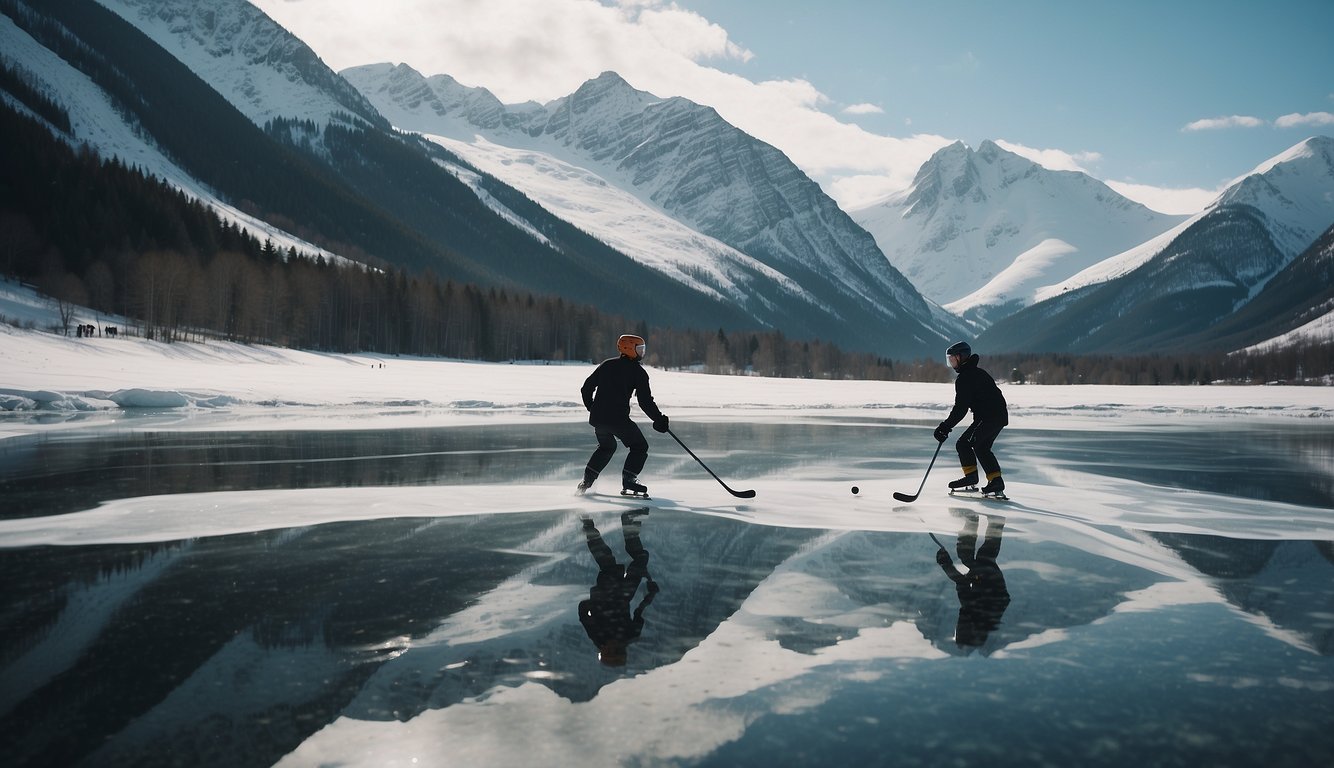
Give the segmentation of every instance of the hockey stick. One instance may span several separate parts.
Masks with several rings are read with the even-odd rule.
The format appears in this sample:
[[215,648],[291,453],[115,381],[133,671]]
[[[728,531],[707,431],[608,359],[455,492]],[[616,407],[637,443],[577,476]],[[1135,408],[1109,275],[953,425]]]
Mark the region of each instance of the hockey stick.
[[735,497],[742,498],[754,498],[757,493],[753,490],[736,491],[731,488],[686,446],[674,433],[670,428],[665,431],[710,474],[717,480],[722,487]]
[[927,478],[943,444],[941,440],[938,445],[916,494],[909,495],[894,491],[893,496],[896,500],[909,503],[913,502],[919,497],[924,486]]
[[941,550],[945,550],[946,549],[935,536],[932,532],[928,531],[928,534]]

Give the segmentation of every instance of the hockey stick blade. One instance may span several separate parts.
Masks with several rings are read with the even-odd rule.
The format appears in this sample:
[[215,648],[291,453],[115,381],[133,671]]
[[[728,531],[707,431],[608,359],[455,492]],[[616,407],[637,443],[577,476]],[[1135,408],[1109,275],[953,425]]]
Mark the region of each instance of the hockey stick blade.
[[918,490],[915,494],[910,495],[899,492],[894,492],[893,496],[896,500],[907,503],[913,503],[920,495],[931,470],[943,444],[943,442],[938,442],[936,450],[928,466]]
[[735,497],[748,499],[756,497],[756,491],[752,490],[747,490],[739,491],[732,489],[697,456],[668,428],[667,433],[690,455],[728,492]]

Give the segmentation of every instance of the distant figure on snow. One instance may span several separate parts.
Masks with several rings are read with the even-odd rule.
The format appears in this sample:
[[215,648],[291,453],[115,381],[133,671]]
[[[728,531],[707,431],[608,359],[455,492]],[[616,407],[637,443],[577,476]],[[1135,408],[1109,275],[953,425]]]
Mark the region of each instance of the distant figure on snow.
[[647,496],[647,487],[638,482],[638,476],[645,465],[648,453],[648,444],[641,430],[630,417],[629,397],[635,395],[642,410],[652,420],[655,431],[666,433],[670,421],[656,406],[650,389],[648,374],[641,363],[646,347],[645,340],[641,336],[627,334],[619,337],[616,345],[620,356],[603,361],[586,380],[581,389],[582,400],[589,413],[589,423],[594,427],[598,446],[589,459],[577,491],[582,494],[590,488],[615,453],[617,438],[630,450],[622,467],[622,495]]
[[[599,659],[605,666],[620,667],[626,664],[628,645],[638,639],[644,626],[643,613],[660,589],[648,572],[649,554],[640,541],[640,517],[649,514],[647,507],[622,513],[621,523],[626,549],[631,561],[624,567],[619,563],[590,518],[584,516],[582,524],[588,547],[599,567],[596,583],[590,590],[589,598],[578,605],[580,622],[598,650]],[[647,593],[632,613],[630,607],[641,580],[647,580]]]
[[1004,497],[1004,483],[1000,465],[992,449],[993,444],[1002,429],[1009,424],[1006,401],[992,376],[978,366],[979,356],[972,353],[970,345],[961,341],[947,348],[947,362],[956,372],[954,406],[947,418],[935,429],[934,436],[941,444],[945,441],[951,430],[971,410],[975,419],[955,443],[965,477],[949,482],[949,489],[974,489],[978,480],[978,466],[985,474],[987,483],[981,490],[982,494]]

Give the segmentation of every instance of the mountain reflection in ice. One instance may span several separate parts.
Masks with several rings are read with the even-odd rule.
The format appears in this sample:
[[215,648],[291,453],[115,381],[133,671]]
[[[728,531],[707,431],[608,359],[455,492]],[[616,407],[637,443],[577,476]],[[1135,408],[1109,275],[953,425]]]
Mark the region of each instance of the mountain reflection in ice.
[[[726,501],[711,479],[675,480],[645,509],[618,498],[573,499],[561,478],[587,451],[550,436],[500,449],[535,456],[536,479],[509,486],[493,481],[515,465],[486,446],[443,446],[434,436],[401,452],[423,474],[474,467],[458,484],[429,485],[410,473],[401,487],[339,487],[332,472],[311,487],[274,487],[261,475],[245,475],[244,491],[206,483],[197,491],[125,497],[64,516],[53,488],[25,497],[54,504],[42,514],[0,520],[0,617],[0,758],[8,765],[529,764],[824,764],[834,761],[928,765],[965,761],[1105,765],[1172,760],[1318,765],[1334,748],[1334,547],[1329,510],[1148,485],[1027,455],[1029,471],[1007,506],[930,496],[909,507],[888,502],[889,482],[864,481],[858,498],[824,464],[794,450],[745,505]],[[604,611],[617,630],[591,629],[580,610],[615,586],[602,547],[611,553],[624,589]],[[289,474],[300,463],[341,454],[335,443],[312,453],[296,439],[301,457],[275,456]],[[730,476],[758,459],[714,450],[707,459]],[[366,472],[395,475],[405,468],[379,446]],[[811,429],[810,451],[826,450],[847,433]],[[856,473],[895,472],[862,455],[850,464]],[[608,658],[606,637],[632,638],[621,657]],[[954,575],[975,580],[982,592],[966,592]]]
[[[516,718],[547,753],[625,760],[642,750],[696,760],[745,734],[746,724],[767,712],[804,711],[819,720],[824,703],[852,684],[888,684],[907,665],[977,653],[1000,659],[1042,654],[1122,612],[1158,612],[1173,603],[1221,605],[1287,647],[1328,657],[1334,622],[1329,611],[1334,573],[1327,544],[1246,541],[1182,535],[1144,537],[1133,545],[1158,571],[1044,540],[1020,528],[1006,528],[998,559],[1011,599],[998,624],[976,648],[955,642],[960,601],[936,560],[937,546],[924,534],[767,528],[726,519],[658,510],[641,519],[640,534],[659,590],[622,668],[602,664],[577,612],[598,575],[579,516],[569,513],[347,523],[153,546],[23,551],[5,556],[5,581],[16,588],[6,605],[3,729],[6,753],[32,764],[143,762],[145,755],[186,755],[197,764],[266,764],[293,750],[296,764],[330,757],[384,721],[429,725],[425,744],[415,735],[401,744],[427,750],[465,736],[479,762],[500,764],[535,745],[512,734]],[[598,721],[653,716],[634,745],[598,734]],[[621,552],[618,508],[594,517],[610,545]],[[967,535],[976,513],[957,512],[958,530]]]

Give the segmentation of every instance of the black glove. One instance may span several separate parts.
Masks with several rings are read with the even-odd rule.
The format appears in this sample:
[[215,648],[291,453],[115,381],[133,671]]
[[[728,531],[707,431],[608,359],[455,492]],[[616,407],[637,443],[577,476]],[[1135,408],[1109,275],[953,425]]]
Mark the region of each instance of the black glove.
[[936,440],[942,443],[946,440],[951,430],[952,429],[943,422],[935,429],[933,434]]
[[659,587],[657,582],[650,579],[647,583],[647,592],[650,594],[655,594],[659,591]]
[[666,433],[669,428],[669,419],[666,415],[662,415],[661,417],[653,422],[653,429],[660,433]]
[[941,548],[936,552],[936,560],[939,565],[944,566],[952,565],[952,561],[945,549]]

